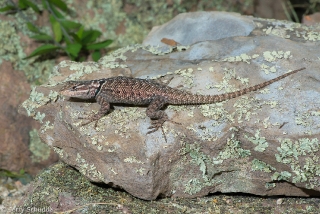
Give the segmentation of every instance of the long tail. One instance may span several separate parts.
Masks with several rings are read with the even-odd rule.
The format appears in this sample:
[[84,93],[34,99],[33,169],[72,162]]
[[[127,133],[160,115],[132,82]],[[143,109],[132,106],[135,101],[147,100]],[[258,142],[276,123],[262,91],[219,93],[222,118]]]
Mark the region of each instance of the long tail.
[[178,95],[175,95],[175,99],[171,100],[170,104],[208,104],[213,103],[220,102],[246,94],[250,92],[258,90],[267,86],[288,76],[298,72],[305,69],[305,67],[302,68],[298,69],[297,69],[270,80],[250,87],[246,88],[233,92],[223,94],[215,95],[201,95],[186,93],[182,93]]

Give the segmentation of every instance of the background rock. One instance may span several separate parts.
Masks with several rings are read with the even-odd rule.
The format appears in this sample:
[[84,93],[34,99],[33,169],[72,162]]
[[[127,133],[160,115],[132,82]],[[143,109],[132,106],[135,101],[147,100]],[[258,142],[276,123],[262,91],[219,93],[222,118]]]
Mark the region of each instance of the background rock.
[[[18,107],[28,96],[28,91],[30,91],[30,87],[27,83],[25,75],[21,72],[14,70],[11,63],[3,61],[0,65],[1,74],[0,79],[1,84],[0,91],[0,109],[2,110],[0,113],[0,169],[5,169],[16,172],[23,169],[29,173],[34,175],[47,165],[56,161],[58,157],[48,146],[40,141],[35,128],[41,126],[37,126],[37,122],[24,115],[18,114]],[[34,139],[30,145],[30,137]]]
[[[175,33],[169,32],[156,32],[164,37],[190,45],[176,48],[164,45],[160,48],[138,45],[121,49],[103,58],[98,62],[77,63],[64,61],[54,70],[56,75],[49,83],[32,91],[30,98],[23,104],[25,111],[44,124],[40,131],[40,137],[57,152],[62,160],[77,169],[91,180],[120,187],[137,197],[151,200],[159,196],[192,197],[203,196],[213,192],[241,192],[262,195],[280,195],[300,196],[319,195],[320,186],[319,143],[319,76],[318,43],[319,35],[312,29],[294,23],[250,18],[227,13],[198,13],[178,15],[174,21],[179,30],[197,37],[202,32],[192,31],[191,24],[185,24],[185,20],[193,20],[193,17],[229,17],[230,22],[236,19],[246,25],[251,22],[252,31],[248,33],[246,28],[238,36],[226,34],[224,38],[212,39],[209,34],[201,35],[200,40],[194,39],[187,41],[198,41],[194,45],[174,37]],[[194,93],[213,94],[232,91],[261,83],[286,72],[301,67],[308,68],[257,92],[221,103],[197,106],[169,106],[166,110],[171,120],[179,121],[182,125],[168,123],[164,125],[168,142],[164,141],[161,131],[146,135],[150,121],[145,114],[145,108],[122,105],[115,105],[113,112],[100,119],[96,130],[91,123],[86,126],[79,126],[83,120],[78,116],[99,110],[99,104],[69,99],[61,100],[56,91],[62,86],[57,83],[77,79],[95,79],[121,75],[144,78],[149,77],[164,82],[170,81],[169,86],[184,89]],[[198,23],[216,31],[230,32],[222,27],[233,25]],[[179,24],[179,18],[183,19],[184,25]],[[167,29],[163,26],[157,29]]]

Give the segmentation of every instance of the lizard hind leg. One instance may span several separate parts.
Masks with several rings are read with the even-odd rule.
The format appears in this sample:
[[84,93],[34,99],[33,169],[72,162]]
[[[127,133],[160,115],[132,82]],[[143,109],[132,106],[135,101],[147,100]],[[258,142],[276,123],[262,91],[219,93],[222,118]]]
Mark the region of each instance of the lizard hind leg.
[[169,120],[167,114],[160,108],[163,108],[166,103],[166,100],[162,97],[157,97],[153,99],[149,105],[146,111],[147,116],[151,119],[151,126],[147,129],[151,129],[147,134],[153,133],[154,132],[161,128],[163,135],[166,141],[167,141],[164,131],[162,126],[164,122],[168,121],[173,123],[178,124],[177,122]]

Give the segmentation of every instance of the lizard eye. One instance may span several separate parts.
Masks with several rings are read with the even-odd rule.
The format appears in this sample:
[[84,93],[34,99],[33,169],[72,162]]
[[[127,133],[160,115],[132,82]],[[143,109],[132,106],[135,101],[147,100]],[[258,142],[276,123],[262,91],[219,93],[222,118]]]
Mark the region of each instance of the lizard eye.
[[77,89],[77,86],[73,86],[72,89],[75,90]]

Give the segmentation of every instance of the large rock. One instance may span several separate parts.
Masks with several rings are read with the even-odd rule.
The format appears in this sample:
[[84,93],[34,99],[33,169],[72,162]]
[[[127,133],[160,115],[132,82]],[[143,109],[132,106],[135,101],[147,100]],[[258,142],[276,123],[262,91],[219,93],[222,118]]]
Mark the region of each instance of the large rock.
[[0,169],[5,169],[11,171],[17,172],[22,169],[35,176],[40,170],[58,160],[58,157],[46,144],[42,143],[37,134],[36,127],[40,127],[37,122],[24,115],[18,114],[18,106],[29,96],[30,86],[27,82],[25,75],[20,71],[15,70],[10,62],[6,61],[2,61],[0,64],[0,71],[1,69],[0,80],[1,84],[0,89],[0,110],[1,108],[0,117]]
[[[21,110],[39,120],[43,125],[39,132],[41,139],[56,151],[64,162],[76,168],[84,175],[94,182],[101,182],[122,188],[138,198],[152,200],[159,196],[190,197],[199,197],[215,192],[241,192],[259,195],[277,195],[300,196],[320,195],[319,129],[320,119],[319,44],[320,34],[305,26],[289,22],[267,20],[241,16],[232,13],[199,12],[195,13],[182,14],[150,34],[144,44],[120,49],[103,58],[97,63],[91,62],[79,63],[68,61],[61,62],[55,69],[49,84],[35,88]],[[146,135],[151,120],[145,116],[145,108],[116,104],[112,112],[99,120],[96,129],[93,123],[81,127],[86,120],[80,119],[98,111],[99,105],[95,102],[64,98],[58,95],[58,91],[66,80],[89,80],[122,75],[140,78],[152,78],[176,88],[203,94],[218,94],[232,91],[254,85],[276,77],[290,70],[297,69],[302,67],[306,69],[277,82],[259,91],[220,103],[194,106],[170,106],[165,110],[171,120],[181,123],[181,125],[167,122],[164,126],[167,143],[161,131]],[[186,46],[172,47],[158,42],[161,37],[177,42]],[[186,40],[182,35],[188,35]]]

